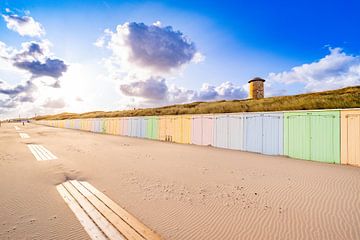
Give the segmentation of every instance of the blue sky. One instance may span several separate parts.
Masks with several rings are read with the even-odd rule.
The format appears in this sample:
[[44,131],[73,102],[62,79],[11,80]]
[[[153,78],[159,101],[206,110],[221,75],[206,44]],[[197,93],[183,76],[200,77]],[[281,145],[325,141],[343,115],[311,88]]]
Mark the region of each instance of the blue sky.
[[[7,0],[0,2],[0,55],[0,109],[1,119],[21,115],[27,116],[68,111],[79,112],[98,110],[114,110],[141,107],[149,107],[184,102],[247,98],[247,80],[257,76],[266,78],[266,96],[293,94],[331,89],[360,84],[360,30],[357,17],[360,7],[359,1],[204,1],[85,1],[22,1]],[[29,51],[31,45],[40,49],[36,54]]]

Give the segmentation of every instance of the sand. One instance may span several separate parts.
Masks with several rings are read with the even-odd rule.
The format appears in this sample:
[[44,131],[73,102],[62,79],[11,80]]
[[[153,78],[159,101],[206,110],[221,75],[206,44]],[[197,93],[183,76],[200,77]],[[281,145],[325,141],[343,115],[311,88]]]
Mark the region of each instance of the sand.
[[[283,157],[263,155],[202,146],[184,145],[139,139],[90,133],[73,130],[59,129],[34,125],[18,126],[30,135],[30,139],[21,139],[13,124],[3,124],[0,128],[0,239],[89,239],[85,231],[57,192],[55,186],[69,179],[86,180],[166,239],[360,239],[360,168],[298,160]],[[57,156],[58,160],[48,161],[37,161],[27,148],[26,143],[41,144]]]

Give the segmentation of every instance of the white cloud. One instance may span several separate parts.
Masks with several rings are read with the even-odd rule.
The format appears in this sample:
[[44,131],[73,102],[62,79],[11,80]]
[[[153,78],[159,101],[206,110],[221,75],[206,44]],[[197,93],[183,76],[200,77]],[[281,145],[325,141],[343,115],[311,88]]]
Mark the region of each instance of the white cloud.
[[10,116],[20,109],[26,113],[26,109],[30,109],[32,105],[47,107],[61,107],[61,101],[53,102],[49,102],[42,103],[46,97],[54,97],[54,92],[48,90],[53,89],[59,90],[60,86],[60,79],[67,70],[68,66],[61,59],[56,59],[50,51],[51,44],[48,40],[37,41],[25,42],[21,44],[21,49],[18,50],[8,46],[4,43],[0,41],[0,74],[2,78],[0,82],[0,111],[5,112]]
[[286,93],[286,89],[295,84],[299,84],[304,88],[297,89],[298,93],[305,92],[319,91],[335,89],[349,86],[358,85],[360,84],[360,56],[347,55],[341,48],[330,48],[330,53],[318,61],[317,61],[292,68],[291,70],[279,73],[271,73],[267,76],[269,89],[274,95],[284,93]]
[[0,99],[0,111],[1,109],[5,109],[16,108],[20,103],[24,103],[29,102],[31,103],[35,101],[34,94],[34,93],[37,89],[36,85],[35,85],[29,80],[24,83],[19,84],[15,86],[11,86],[4,81],[0,81],[0,95],[4,99]]
[[203,62],[205,60],[205,56],[201,53],[200,52],[196,52],[194,55],[193,60],[192,58],[192,62],[197,63]]
[[65,107],[66,105],[65,100],[61,98],[55,99],[48,98],[42,106],[46,108],[51,108],[60,109]]
[[175,84],[168,86],[166,80],[160,77],[153,77],[148,79],[121,85],[120,89],[123,94],[131,98],[137,107],[161,106],[169,104],[186,103],[197,101],[229,100],[242,99],[246,97],[247,93],[243,86],[237,86],[230,82],[225,82],[217,86],[214,86],[206,83],[198,90],[188,89],[174,85]]
[[[143,23],[128,22],[117,26],[114,32],[108,29],[105,30],[103,35],[97,39],[94,45],[100,47],[105,47],[111,51],[111,56],[103,60],[104,65],[108,71],[111,78],[119,82],[119,89],[122,96],[130,103],[126,106],[140,106],[145,107],[156,106],[174,103],[179,103],[192,101],[199,98],[200,94],[198,91],[190,90],[184,88],[169,84],[166,78],[173,79],[177,74],[181,73],[185,66],[191,63],[198,63],[204,61],[205,57],[198,51],[194,43],[180,31],[176,31],[170,26],[163,27],[161,21],[157,21],[151,25],[147,25]],[[220,97],[222,94],[217,92],[214,97]],[[216,90],[221,91],[218,87]]]
[[[34,41],[21,43],[22,48],[19,50],[6,46],[3,42],[0,42],[0,61],[5,63],[7,69],[10,64],[11,68],[15,67],[20,70],[22,70],[30,74],[31,78],[49,77],[50,78],[58,79],[66,72],[68,67],[63,60],[54,58],[50,50],[51,43],[47,40],[43,40],[38,42]],[[2,68],[0,66],[0,71]]]
[[152,25],[147,25],[143,23],[128,22],[121,25],[118,25],[115,32],[106,29],[104,33],[94,44],[100,47],[105,46],[112,51],[112,56],[108,59],[108,63],[125,73],[137,74],[146,73],[148,78],[152,75],[161,75],[179,69],[184,65],[192,61],[197,62],[201,61],[205,58],[197,51],[195,44],[181,32],[173,30],[171,26],[164,27],[158,22]]
[[26,83],[24,84],[20,84],[14,87],[10,86],[4,82],[2,81],[0,81],[0,94],[3,94],[11,96],[16,96],[20,94],[25,92],[29,92],[34,90],[34,84],[30,81],[26,81]]
[[0,41],[0,54],[1,58],[5,58],[5,59],[10,57],[11,53],[15,50],[14,49],[8,46],[3,42]]
[[84,101],[83,98],[82,98],[78,96],[76,98],[75,96],[75,101],[79,102],[83,102]]
[[[5,20],[7,24],[7,28],[14,31],[18,33],[22,36],[39,37],[43,35],[45,35],[45,31],[43,27],[39,22],[35,21],[32,17],[28,16],[20,16],[15,14],[4,14],[6,15],[2,15],[3,19]],[[7,13],[11,11],[8,9]]]
[[189,89],[187,89],[183,87],[179,87],[175,85],[171,85],[169,88],[168,94],[167,95],[166,104],[167,104],[188,103],[194,101],[196,101],[198,93],[196,91]]
[[199,91],[195,91],[195,95],[194,100],[204,101],[223,100],[227,100],[242,99],[246,97],[247,93],[243,86],[238,86],[228,81],[224,82],[217,86],[211,85],[207,83],[203,84]]
[[159,20],[155,22],[154,21],[153,25],[159,27],[161,27],[162,24]]
[[143,81],[138,81],[120,85],[120,89],[123,94],[127,96],[141,97],[142,98],[154,100],[161,100],[165,98],[168,91],[168,88],[164,79],[160,77],[152,77]]

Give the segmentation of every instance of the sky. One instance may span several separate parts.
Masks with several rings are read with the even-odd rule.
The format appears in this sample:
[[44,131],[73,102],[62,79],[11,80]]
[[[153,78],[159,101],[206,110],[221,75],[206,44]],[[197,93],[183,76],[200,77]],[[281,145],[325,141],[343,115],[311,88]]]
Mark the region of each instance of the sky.
[[160,106],[197,101],[244,99],[248,97],[248,81],[255,77],[265,78],[265,96],[289,95],[334,89],[350,86],[360,85],[360,32],[358,14],[360,10],[360,2],[355,0],[329,1],[211,1],[123,1],[117,0],[95,1],[55,0],[51,1],[37,0],[0,0],[0,119],[69,112],[107,111]]

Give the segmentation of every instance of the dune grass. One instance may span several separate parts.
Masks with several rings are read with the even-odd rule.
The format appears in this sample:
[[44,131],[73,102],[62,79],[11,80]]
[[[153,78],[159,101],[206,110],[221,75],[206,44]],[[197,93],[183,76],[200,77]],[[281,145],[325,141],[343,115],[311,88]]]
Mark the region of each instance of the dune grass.
[[360,107],[360,86],[355,86],[336,90],[288,96],[272,97],[256,100],[249,99],[241,100],[206,102],[196,102],[185,104],[172,105],[163,107],[129,110],[105,112],[103,111],[89,112],[80,114],[72,113],[63,113],[54,115],[38,116],[32,119],[39,120],[59,120],[66,119],[89,118],[121,117],[142,116],[170,115],[193,114],[225,113],[244,112],[276,111],[297,110],[324,109],[358,108]]

